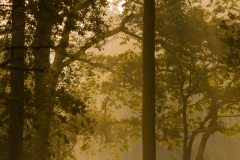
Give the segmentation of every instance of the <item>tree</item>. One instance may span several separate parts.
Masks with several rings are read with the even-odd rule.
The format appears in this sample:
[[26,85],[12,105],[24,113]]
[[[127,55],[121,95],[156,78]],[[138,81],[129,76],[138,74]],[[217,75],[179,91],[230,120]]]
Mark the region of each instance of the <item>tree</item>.
[[[107,27],[103,20],[105,14],[104,10],[108,3],[104,0],[95,1],[95,4],[88,1],[71,1],[73,2],[65,1],[61,2],[57,1],[52,1],[40,0],[37,5],[37,12],[33,10],[35,21],[37,25],[34,34],[34,39],[31,47],[34,58],[35,79],[34,94],[37,121],[35,122],[36,130],[34,149],[33,153],[34,159],[45,159],[49,156],[48,151],[50,143],[49,135],[51,134],[51,123],[55,116],[56,102],[57,97],[56,92],[58,90],[60,74],[67,68],[71,66],[74,61],[80,61],[82,60],[81,56],[85,56],[87,49],[97,44],[105,38],[113,35],[119,32],[119,27],[115,30],[105,33]],[[52,65],[50,61],[51,50],[54,54],[54,59]],[[53,41],[54,37],[57,41]]]
[[[54,92],[50,91],[50,87],[56,85],[56,79],[53,85],[53,79],[49,76],[50,66],[50,56],[51,40],[52,28],[55,23],[56,14],[56,10],[53,5],[53,1],[45,0],[40,0],[38,3],[38,8],[39,10],[36,18],[37,24],[35,34],[35,38],[33,43],[34,67],[41,70],[35,72],[35,85],[34,90],[35,106],[37,115],[37,119],[36,123],[37,129],[36,133],[35,138],[34,150],[32,159],[37,160],[44,160],[48,159],[49,136],[50,132],[50,126],[53,116],[53,100],[52,100]],[[47,81],[50,85],[45,85]]]
[[[26,16],[25,47],[27,55],[25,59],[26,66],[21,68],[5,65],[9,62],[0,64],[1,68],[24,70],[26,78],[25,83],[25,122],[24,145],[26,151],[24,159],[62,159],[72,157],[71,151],[79,138],[85,140],[80,149],[87,149],[91,143],[90,141],[94,136],[103,147],[125,150],[128,148],[128,138],[140,139],[140,120],[142,100],[142,66],[139,62],[143,58],[129,50],[118,56],[94,56],[89,49],[93,47],[101,49],[109,37],[121,31],[139,40],[136,44],[142,44],[142,40],[151,35],[152,41],[147,41],[152,46],[151,50],[147,50],[148,45],[144,42],[143,52],[151,51],[151,56],[144,54],[143,62],[146,68],[148,58],[152,57],[150,65],[154,64],[154,46],[157,52],[156,65],[150,72],[144,72],[153,75],[155,67],[156,80],[151,76],[152,84],[156,83],[156,95],[150,96],[152,104],[152,114],[150,118],[152,125],[148,125],[154,135],[154,121],[156,120],[157,140],[171,149],[179,147],[183,150],[183,159],[189,159],[197,152],[193,147],[197,138],[201,138],[198,148],[198,159],[202,159],[207,142],[213,133],[219,132],[228,136],[234,135],[240,126],[236,123],[230,125],[225,121],[226,117],[238,116],[239,91],[238,52],[239,30],[237,26],[239,17],[229,13],[229,19],[217,18],[199,6],[195,2],[187,1],[157,1],[155,29],[155,45],[154,41],[154,30],[149,30],[152,34],[146,34],[146,24],[144,28],[144,36],[141,38],[143,7],[142,1],[126,1],[124,14],[119,16],[122,20],[121,24],[107,26],[104,19],[107,4],[105,0],[87,1],[67,0],[61,1],[53,0],[49,1],[42,0],[38,1],[28,1],[25,12]],[[113,112],[122,107],[129,107],[136,117],[116,119]],[[0,104],[5,107],[1,109],[1,128],[6,129],[5,120],[9,117],[6,113],[7,109],[3,99]],[[143,150],[147,148],[151,151],[151,155],[155,158],[154,149],[145,144]],[[5,133],[1,129],[1,142],[6,142]],[[218,38],[222,37],[222,50],[214,44],[220,44]],[[219,36],[209,37],[221,29]],[[3,88],[5,93],[0,95],[8,94],[6,84]],[[102,100],[100,105],[96,102],[99,95]],[[155,145],[155,139],[151,135],[151,144]],[[153,110],[156,106],[157,112],[156,119]],[[143,114],[143,122],[146,122],[146,114]],[[144,108],[143,113],[149,110],[149,106]],[[1,26],[1,35],[5,34]],[[143,157],[151,158],[144,153]],[[1,44],[1,52],[5,51]],[[8,77],[1,78],[1,82]],[[3,22],[4,26],[10,25]],[[15,83],[14,78],[11,84]],[[217,24],[221,24],[219,29]],[[2,43],[3,36],[0,37]]]
[[143,160],[152,160],[156,159],[156,150],[155,127],[155,53],[155,0],[145,0],[144,3],[143,29],[143,93],[142,126],[142,132],[143,156]]
[[[162,127],[163,132],[162,139],[168,141],[170,145],[174,140],[178,146],[182,142],[177,140],[178,139],[183,137],[183,159],[186,160],[191,158],[192,148],[194,140],[197,136],[201,137],[200,144],[198,147],[197,159],[202,159],[203,157],[204,149],[210,136],[216,132],[223,132],[228,130],[227,124],[221,117],[223,112],[228,111],[230,106],[232,107],[239,102],[239,96],[233,96],[233,93],[237,91],[239,87],[233,87],[234,85],[238,86],[238,82],[234,82],[233,86],[233,79],[226,75],[232,74],[225,71],[226,66],[221,61],[222,58],[219,54],[219,49],[221,46],[218,38],[216,41],[216,33],[218,24],[210,22],[206,23],[206,21],[198,16],[205,13],[193,7],[189,11],[191,13],[188,18],[187,14],[175,14],[174,20],[179,20],[176,28],[172,29],[175,25],[168,22],[169,26],[165,26],[161,23],[160,27],[166,28],[169,34],[159,42],[168,53],[161,55],[162,59],[161,65],[159,67],[166,63],[166,68],[164,67],[160,69],[163,74],[159,75],[160,81],[157,83],[170,83],[166,87],[165,100],[166,112],[160,117],[159,122],[163,122],[168,117],[172,117],[172,120],[168,119]],[[198,28],[207,28],[196,30],[191,27],[196,22],[198,22]],[[167,127],[167,124],[178,124],[174,127]],[[193,31],[193,34],[200,37],[196,38],[190,33]],[[192,23],[191,17],[194,17],[194,23]],[[164,16],[163,19],[165,18],[171,20],[171,18]],[[174,42],[168,42],[163,40],[169,40]],[[167,33],[163,30],[162,34]],[[160,76],[165,77],[161,80]],[[169,147],[171,150],[172,143]],[[182,124],[178,123],[182,120]],[[208,31],[212,34],[207,34]],[[177,32],[177,35],[172,35]],[[178,10],[175,8],[174,12]],[[160,126],[159,131],[162,130]],[[166,13],[171,13],[170,11]],[[177,134],[183,132],[182,134]]]
[[[166,57],[162,55],[163,56],[159,66],[161,68],[158,72],[159,76],[158,82],[160,87],[157,92],[161,92],[157,106],[159,106],[159,116],[158,123],[166,121],[162,128],[164,133],[161,138],[169,142],[169,148],[174,147],[173,140],[178,145],[183,145],[183,159],[190,159],[191,156],[194,139],[204,133],[199,148],[199,155],[204,154],[200,148],[205,148],[208,139],[210,135],[220,130],[224,130],[226,124],[222,122],[222,118],[215,118],[220,116],[218,112],[224,109],[228,110],[226,106],[232,103],[238,103],[238,96],[227,96],[239,89],[229,87],[225,75],[226,74],[223,69],[225,65],[220,64],[222,58],[218,55],[219,47],[219,39],[216,38],[217,25],[211,22],[207,22],[203,15],[207,16],[204,11],[200,6],[196,7],[189,2],[188,6],[183,0],[176,3],[169,3],[163,1],[160,8],[157,12],[158,17],[156,42],[158,47],[166,51]],[[141,40],[140,36],[128,30],[125,28],[123,32]],[[171,115],[173,119],[172,124],[178,124],[172,128],[168,125]],[[215,85],[223,81],[225,86]],[[194,104],[197,98],[201,99],[198,103]],[[210,95],[216,95],[217,91],[219,93],[217,98]],[[164,108],[164,103],[173,102],[174,104],[166,104]],[[228,40],[232,39],[227,36],[224,37]],[[222,88],[228,89],[228,94]],[[229,101],[226,101],[224,97],[228,97]],[[169,85],[163,85],[166,81]],[[171,93],[173,97],[168,99]],[[225,76],[225,80],[220,76]],[[207,111],[207,116],[203,118]],[[166,115],[162,116],[161,112]],[[215,76],[217,72],[219,76]],[[140,22],[135,20],[136,23]],[[177,104],[174,103],[178,100]],[[230,44],[236,44],[235,42]],[[201,112],[200,114],[195,112]],[[168,73],[169,77],[167,78]],[[160,132],[161,128],[159,127]]]
[[9,144],[8,159],[11,160],[17,160],[15,159],[23,160],[23,135],[24,119],[23,114],[24,116],[24,69],[23,71],[24,65],[25,50],[24,47],[25,38],[24,34],[25,26],[25,0],[13,0],[12,5],[12,35],[11,58],[11,81],[10,79],[11,87],[10,112],[9,137]]

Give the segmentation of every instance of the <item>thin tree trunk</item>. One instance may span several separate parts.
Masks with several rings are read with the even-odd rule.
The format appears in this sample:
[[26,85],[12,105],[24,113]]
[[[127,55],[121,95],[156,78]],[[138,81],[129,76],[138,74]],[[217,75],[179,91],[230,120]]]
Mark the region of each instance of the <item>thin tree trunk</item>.
[[156,158],[156,150],[155,127],[155,54],[154,56],[155,50],[155,39],[154,41],[155,35],[155,0],[144,0],[144,4],[143,31],[143,98],[142,121],[142,134],[143,156],[143,160],[155,160]]
[[12,3],[12,40],[11,63],[11,81],[10,79],[11,86],[11,90],[10,111],[9,134],[9,141],[8,160],[23,160],[23,131],[24,115],[23,117],[24,111],[24,70],[23,72],[24,64],[24,55],[25,57],[24,48],[24,43],[25,17],[24,13],[25,9],[25,0],[13,0]]
[[198,152],[195,160],[204,160],[204,153],[207,143],[208,140],[211,135],[211,130],[213,130],[213,127],[216,125],[217,121],[217,116],[214,116],[212,120],[210,122],[208,126],[209,131],[206,132],[202,137],[201,141],[199,145]]
[[218,118],[218,109],[226,103],[227,102],[222,101],[221,103],[217,104],[216,105],[216,100],[214,97],[212,100],[212,105],[208,115],[209,116],[211,117],[211,121],[209,123],[208,127],[208,131],[204,134],[202,138],[199,146],[198,151],[196,158],[196,160],[204,160],[204,153],[207,142],[212,133],[216,132],[214,130],[214,126],[215,128]]
[[198,151],[196,158],[196,160],[204,160],[204,156],[203,158],[204,154],[204,151],[208,140],[210,136],[210,133],[205,133],[202,138],[199,146]]
[[192,153],[189,153],[188,148],[188,140],[189,136],[188,133],[188,129],[187,114],[187,100],[184,96],[183,98],[183,120],[182,124],[183,123],[184,136],[183,143],[183,160],[189,160],[190,158],[190,154]]

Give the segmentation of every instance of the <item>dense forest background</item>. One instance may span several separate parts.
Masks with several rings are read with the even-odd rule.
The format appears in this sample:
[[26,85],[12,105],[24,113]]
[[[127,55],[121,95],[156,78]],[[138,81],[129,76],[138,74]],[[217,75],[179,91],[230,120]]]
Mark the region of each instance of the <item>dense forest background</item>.
[[[142,159],[142,151],[146,148],[154,151],[157,160],[237,160],[239,156],[240,141],[239,137],[240,125],[239,119],[240,111],[240,0],[155,0],[155,4],[151,5],[153,1],[144,0],[0,0],[0,131],[0,160],[113,160],[122,159],[127,160]],[[149,66],[145,62],[147,53],[152,54],[143,46],[148,42],[153,45],[153,62],[155,70],[154,75],[148,78],[155,81],[153,98],[155,102],[154,110],[155,116],[142,119],[142,113],[146,113],[147,107],[144,111],[143,95],[152,95],[144,91],[144,74]],[[148,142],[148,137],[141,134],[149,131],[141,125],[149,123],[141,123],[146,119],[154,120],[155,124],[149,124],[155,130],[156,150],[151,146],[146,146],[144,142]],[[155,8],[153,17],[146,15],[146,4]],[[154,30],[145,30],[149,22],[154,22]],[[154,32],[154,44],[145,37]]]

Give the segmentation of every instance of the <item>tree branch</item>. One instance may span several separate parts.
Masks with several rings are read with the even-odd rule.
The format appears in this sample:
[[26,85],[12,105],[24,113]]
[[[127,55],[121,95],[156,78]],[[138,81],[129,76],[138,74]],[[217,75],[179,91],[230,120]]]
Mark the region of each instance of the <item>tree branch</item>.
[[[130,19],[132,16],[133,18],[133,14],[131,14],[127,16],[123,18],[123,19],[118,27],[106,33],[101,34],[95,39],[99,39],[96,41],[92,41],[88,42],[82,47],[80,49],[77,53],[81,53],[84,52],[95,44],[96,44],[103,40],[104,39],[108,38],[114,35],[115,35],[120,32],[124,29],[125,25]],[[102,35],[106,34],[105,35],[105,36]]]
[[142,37],[131,32],[126,28],[125,28],[122,30],[123,32],[124,33],[137,39],[141,41],[142,41],[143,38]]
[[224,118],[235,117],[240,117],[240,115],[220,115],[222,116],[217,116],[220,117]]
[[79,61],[85,63],[86,63],[92,66],[102,68],[110,72],[115,75],[117,75],[121,77],[127,82],[133,86],[134,88],[140,92],[142,92],[139,88],[136,82],[136,81],[129,77],[125,76],[125,74],[123,74],[119,73],[112,69],[112,67],[109,67],[100,63],[94,62],[93,62],[90,60],[79,57],[74,58],[75,61]]
[[98,40],[94,41],[90,41],[86,43],[85,44],[85,45],[80,48],[75,54],[70,56],[69,59],[64,62],[64,66],[67,66],[74,61],[77,60],[81,59],[80,56],[85,53],[87,49],[91,48],[93,45],[97,44],[101,41],[114,35],[115,35],[120,32],[124,29],[125,25],[133,15],[134,14],[131,14],[129,15],[124,18],[123,19],[118,27],[104,34],[106,35],[104,37],[103,34],[98,35],[96,39]]
[[4,66],[0,65],[0,68],[4,68],[10,70],[17,70],[21,71],[19,70],[24,71],[31,71],[42,72],[42,73],[46,71],[44,69],[36,68],[24,68],[10,67],[11,66],[7,67],[9,66]]
[[99,63],[93,62],[87,59],[81,58],[77,58],[79,59],[75,59],[77,60],[88,64],[92,66],[102,68],[113,73],[116,73],[112,68]]

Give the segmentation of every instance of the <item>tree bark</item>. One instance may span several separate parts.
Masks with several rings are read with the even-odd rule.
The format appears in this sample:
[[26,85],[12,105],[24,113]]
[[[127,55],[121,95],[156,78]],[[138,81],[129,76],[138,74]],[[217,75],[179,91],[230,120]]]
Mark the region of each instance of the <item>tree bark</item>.
[[204,154],[204,151],[208,140],[210,136],[210,133],[205,133],[202,138],[199,146],[198,151],[196,158],[196,160],[204,160],[204,156],[203,158]]
[[25,55],[24,46],[25,37],[24,39],[25,32],[24,34],[25,26],[25,0],[13,0],[12,3],[12,39],[11,62],[11,69],[12,67],[11,74],[10,82],[11,88],[10,110],[9,133],[9,139],[8,160],[23,160],[23,133],[24,115],[23,117],[24,111],[24,70],[23,72],[24,64],[24,59]]
[[215,132],[214,129],[215,126],[217,122],[217,112],[215,112],[215,114],[210,122],[208,126],[209,131],[208,131],[203,135],[200,143],[199,146],[196,158],[195,160],[204,160],[204,153],[207,143],[208,139],[210,138],[211,134]]
[[35,85],[34,92],[35,106],[37,115],[36,126],[36,133],[34,141],[33,157],[31,158],[34,160],[45,160],[49,159],[49,153],[48,151],[49,143],[50,125],[52,120],[53,114],[53,104],[52,102],[53,98],[53,94],[52,89],[54,84],[53,75],[51,74],[50,61],[50,54],[51,42],[52,28],[54,24],[53,18],[57,18],[53,14],[53,2],[50,0],[40,0],[38,5],[39,9],[36,19],[37,23],[34,42],[33,43],[33,54],[35,59],[34,64],[34,68],[38,68],[36,69],[40,70],[35,72]]
[[156,149],[155,126],[155,38],[155,0],[144,0],[144,5],[143,28],[143,98],[142,121],[142,136],[143,160],[155,160],[156,158]]
[[183,160],[189,160],[190,158],[191,153],[189,152],[188,147],[188,139],[189,137],[188,133],[188,129],[187,114],[187,98],[186,98],[183,96],[182,95],[183,99],[183,124],[184,135],[183,144]]

